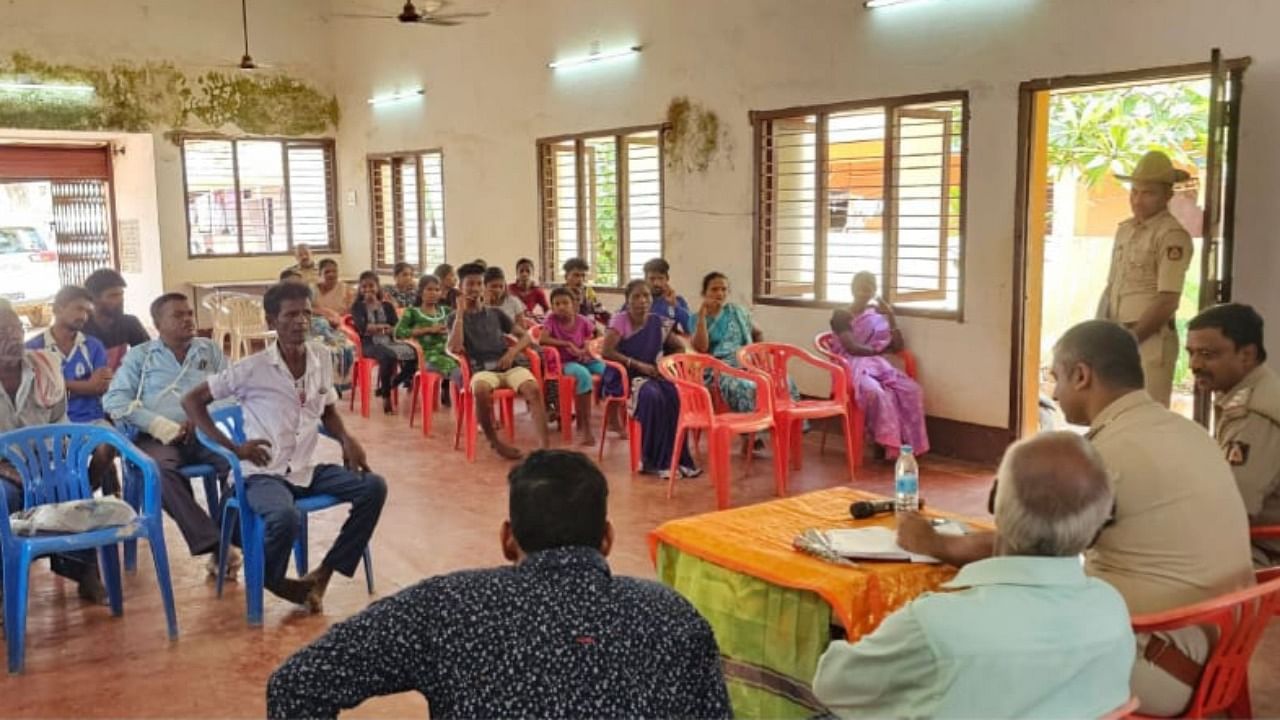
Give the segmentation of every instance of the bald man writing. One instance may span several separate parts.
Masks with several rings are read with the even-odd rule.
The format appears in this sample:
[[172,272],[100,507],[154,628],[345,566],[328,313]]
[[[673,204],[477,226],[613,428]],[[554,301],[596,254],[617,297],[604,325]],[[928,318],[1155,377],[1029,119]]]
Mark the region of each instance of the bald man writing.
[[[1161,612],[1218,596],[1253,584],[1247,514],[1230,469],[1216,443],[1199,425],[1159,405],[1144,390],[1142,362],[1135,336],[1119,324],[1106,321],[1087,321],[1068,330],[1054,348],[1054,394],[1068,422],[1091,426],[1087,436],[1112,478],[1116,504],[1112,519],[1085,554],[1085,572],[1117,587],[1132,614]],[[1203,630],[1195,628],[1140,637],[1132,684],[1144,715],[1170,716],[1180,713],[1189,700],[1211,645]],[[988,557],[1004,531],[997,517],[997,533],[960,537],[940,536],[918,517],[901,523],[898,542],[908,550],[929,554],[956,565]]]
[[1124,600],[1111,585],[1086,575],[1077,557],[1087,548],[1110,515],[1113,499],[1109,479],[1094,448],[1074,433],[1049,433],[1010,447],[1000,467],[994,502],[999,535],[992,538],[992,557],[968,564],[945,587],[949,592],[923,595],[886,619],[876,631],[855,644],[833,641],[819,662],[813,692],[840,717],[1099,717],[1127,702],[1135,645]]

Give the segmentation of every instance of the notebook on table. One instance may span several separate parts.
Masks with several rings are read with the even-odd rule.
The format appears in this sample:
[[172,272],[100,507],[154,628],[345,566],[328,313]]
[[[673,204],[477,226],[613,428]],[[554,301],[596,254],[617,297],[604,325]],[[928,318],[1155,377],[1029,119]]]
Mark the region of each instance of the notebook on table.
[[[933,557],[909,552],[899,547],[896,541],[896,529],[880,526],[862,528],[825,530],[823,533],[831,549],[839,556],[852,559],[920,563],[939,563],[939,560]],[[949,534],[963,534],[963,527],[950,528],[948,523],[937,528],[940,533]]]

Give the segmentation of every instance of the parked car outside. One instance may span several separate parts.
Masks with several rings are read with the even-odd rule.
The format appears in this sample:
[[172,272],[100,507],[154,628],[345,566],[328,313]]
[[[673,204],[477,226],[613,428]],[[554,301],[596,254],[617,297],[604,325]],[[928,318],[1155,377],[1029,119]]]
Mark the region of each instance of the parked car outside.
[[25,303],[47,301],[55,295],[60,285],[57,254],[33,227],[19,226],[2,226],[0,230],[0,298]]

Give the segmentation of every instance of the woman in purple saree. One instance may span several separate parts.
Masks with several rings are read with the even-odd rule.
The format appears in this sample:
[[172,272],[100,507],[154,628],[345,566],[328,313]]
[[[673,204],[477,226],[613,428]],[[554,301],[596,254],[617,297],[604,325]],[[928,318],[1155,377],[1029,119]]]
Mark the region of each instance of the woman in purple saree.
[[929,448],[924,416],[922,391],[920,386],[886,357],[903,349],[903,340],[891,307],[876,295],[876,279],[871,273],[861,272],[853,278],[854,303],[848,310],[835,310],[829,324],[838,341],[833,348],[848,371],[855,401],[865,414],[867,427],[876,443],[884,447],[887,458],[897,458],[901,444],[911,445],[916,455],[924,454]]
[[[683,343],[673,335],[674,320],[650,312],[652,301],[649,287],[644,280],[634,280],[626,287],[626,306],[611,318],[602,353],[605,358],[626,366],[630,380],[631,395],[628,410],[641,426],[642,471],[666,475],[669,471],[680,407],[678,393],[674,385],[660,376],[656,364],[663,352],[683,352]],[[622,394],[621,380],[614,368],[607,368],[603,376],[601,387],[603,394],[616,397]],[[691,457],[686,443],[681,452],[680,471],[686,478],[700,474]]]

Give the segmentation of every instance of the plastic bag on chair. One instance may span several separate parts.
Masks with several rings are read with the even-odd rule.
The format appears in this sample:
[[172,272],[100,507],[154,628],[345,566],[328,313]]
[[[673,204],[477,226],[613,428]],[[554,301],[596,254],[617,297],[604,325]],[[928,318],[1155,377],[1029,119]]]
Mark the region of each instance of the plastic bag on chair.
[[10,517],[11,530],[16,534],[29,536],[39,533],[79,533],[101,528],[127,525],[137,518],[137,513],[129,504],[115,497],[85,499],[41,505],[14,513]]

